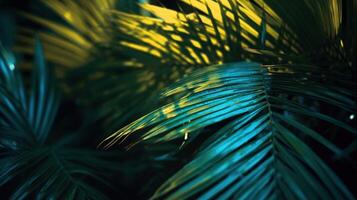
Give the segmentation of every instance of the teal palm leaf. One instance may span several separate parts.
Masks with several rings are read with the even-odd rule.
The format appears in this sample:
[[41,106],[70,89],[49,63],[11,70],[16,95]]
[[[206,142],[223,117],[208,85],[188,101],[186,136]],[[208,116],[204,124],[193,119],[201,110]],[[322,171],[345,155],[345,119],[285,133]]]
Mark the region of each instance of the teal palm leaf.
[[[46,67],[41,45],[37,40],[35,47],[35,63],[33,69],[32,81],[29,82],[31,86],[27,87],[27,81],[21,77],[19,71],[16,67],[14,57],[3,49],[1,49],[0,60],[0,177],[0,188],[7,184],[17,184],[10,199],[26,199],[30,198],[43,199],[106,199],[105,195],[90,184],[92,180],[107,184],[109,183],[102,178],[108,170],[112,170],[113,162],[105,161],[108,155],[98,151],[74,148],[68,146],[68,140],[65,136],[60,140],[51,137],[54,121],[59,105],[59,93],[56,87],[56,83],[50,70]],[[49,143],[55,140],[54,144]]]
[[[125,123],[122,113],[128,113],[134,117],[153,106],[142,100],[141,96],[155,96],[162,88],[167,86],[198,68],[222,63],[252,60],[266,64],[289,63],[305,63],[314,64],[323,60],[332,59],[330,55],[326,56],[324,51],[316,50],[328,45],[324,43],[338,44],[336,49],[331,47],[327,51],[335,56],[340,54],[341,49],[338,35],[341,24],[341,2],[333,0],[329,1],[295,1],[291,7],[291,2],[259,1],[247,1],[227,0],[223,1],[211,0],[178,0],[184,7],[177,11],[147,3],[141,4],[143,10],[151,13],[154,17],[141,16],[120,12],[113,11],[110,19],[114,25],[111,29],[114,42],[102,44],[112,51],[122,52],[139,64],[136,70],[139,73],[121,73],[116,75],[103,72],[103,77],[94,83],[79,89],[86,97],[83,101],[98,102],[98,110],[102,115],[107,116],[106,125],[109,131]],[[305,15],[312,19],[307,22],[300,19]],[[109,100],[101,100],[108,94],[114,97]],[[125,95],[130,90],[135,92],[130,97]],[[127,82],[128,79],[136,80],[135,84]],[[127,98],[133,99],[128,106]],[[93,67],[90,72],[99,67]],[[284,11],[285,6],[289,12]],[[347,65],[341,61],[342,65]]]
[[[148,67],[148,69],[118,69],[114,67],[103,68],[96,71],[104,75],[95,79],[87,79],[86,84],[81,84],[76,87],[73,90],[81,101],[81,104],[91,108],[94,107],[97,109],[96,114],[96,119],[102,119],[106,132],[111,133],[137,117],[151,111],[161,100],[156,97],[160,95],[160,90],[164,89],[167,85],[176,81],[178,74],[188,73],[188,72],[178,67],[169,67],[165,68],[161,65],[156,67]],[[84,72],[86,70],[78,70],[79,73]],[[88,70],[92,72],[94,69]]]
[[55,88],[53,77],[45,66],[42,50],[39,42],[37,42],[35,48],[36,53],[34,71],[32,79],[32,85],[29,96],[25,89],[23,81],[19,74],[19,70],[15,68],[15,59],[9,60],[6,54],[1,55],[1,95],[2,101],[1,108],[2,120],[1,127],[12,130],[32,138],[31,145],[36,143],[43,144],[47,138],[58,108],[59,103],[58,92]]
[[295,97],[302,97],[306,99],[350,112],[356,112],[355,93],[343,88],[346,83],[351,84],[347,76],[318,67],[302,65],[272,65],[266,66],[255,63],[233,63],[208,67],[198,71],[183,79],[165,91],[164,96],[176,96],[180,99],[148,114],[118,131],[103,142],[107,147],[132,135],[138,137],[138,142],[162,143],[175,140],[181,140],[189,143],[191,138],[199,134],[200,129],[213,125],[220,127],[219,131],[212,133],[192,160],[159,188],[152,198],[179,199],[195,198],[202,199],[245,199],[249,198],[266,199],[355,199],[337,176],[309,145],[312,141],[318,143],[329,155],[348,159],[349,155],[344,153],[343,147],[337,146],[329,137],[329,133],[318,131],[313,121],[324,122],[338,127],[355,140],[357,132],[355,128],[319,110],[312,110],[307,103],[298,101]]
[[1,164],[0,170],[1,174],[0,179],[0,186],[4,186],[7,183],[16,181],[17,186],[9,199],[25,199],[33,196],[39,199],[107,199],[107,196],[96,187],[89,182],[92,180],[110,187],[107,180],[102,178],[113,163],[107,161],[107,154],[102,153],[91,150],[73,148],[61,145],[53,145],[49,146],[33,147],[30,149],[22,149],[1,154],[0,164]]

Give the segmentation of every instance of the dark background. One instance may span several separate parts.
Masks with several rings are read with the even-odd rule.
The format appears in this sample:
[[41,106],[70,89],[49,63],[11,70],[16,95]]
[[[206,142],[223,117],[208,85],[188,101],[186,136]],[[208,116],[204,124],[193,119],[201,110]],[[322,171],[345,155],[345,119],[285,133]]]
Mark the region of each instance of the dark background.
[[[0,40],[3,46],[11,49],[14,45],[16,41],[16,33],[18,32],[18,28],[24,26],[29,27],[33,27],[33,29],[40,29],[42,28],[18,15],[18,11],[25,11],[37,15],[46,16],[55,20],[59,18],[49,10],[44,7],[39,0],[0,0]],[[341,177],[355,195],[357,194],[355,182],[357,171],[357,166],[348,162],[343,161],[335,162],[333,160],[326,158],[329,160],[332,167]],[[137,188],[133,187],[141,180],[149,179],[153,176],[162,176],[160,180],[164,180],[166,175],[157,174],[154,170],[144,170],[139,179],[130,180],[131,176],[125,177],[118,177],[118,179],[124,179],[128,182],[128,186],[120,185],[126,190],[118,193],[112,193],[113,197],[119,197],[117,196],[125,197],[129,194],[137,193]],[[66,101],[62,106],[65,110],[70,110],[70,113],[64,112],[60,112],[59,116],[65,116],[69,114],[75,116],[76,114],[76,107],[74,103],[70,101]],[[137,12],[137,8],[135,3],[125,0],[123,5],[120,5],[122,9],[129,12]],[[171,8],[177,8],[177,5],[175,1],[163,1],[159,3]],[[168,174],[172,173],[182,164],[173,162],[167,165],[171,168]],[[348,12],[349,1],[345,0],[344,2],[344,18],[351,13]],[[349,21],[343,20],[342,28],[347,32],[351,25]],[[136,198],[146,198],[148,194],[138,194]],[[134,152],[123,159],[132,159],[129,157],[135,155],[136,153],[140,154],[140,152]],[[0,194],[4,193],[8,193],[7,188],[3,189],[0,189]],[[158,181],[146,186],[147,187],[160,184],[160,181]],[[342,144],[348,142],[343,139],[338,142]],[[354,77],[356,77],[356,71],[354,68]],[[354,124],[356,120],[348,122]],[[72,123],[74,124],[81,124],[80,123]],[[332,109],[331,112],[335,112]]]

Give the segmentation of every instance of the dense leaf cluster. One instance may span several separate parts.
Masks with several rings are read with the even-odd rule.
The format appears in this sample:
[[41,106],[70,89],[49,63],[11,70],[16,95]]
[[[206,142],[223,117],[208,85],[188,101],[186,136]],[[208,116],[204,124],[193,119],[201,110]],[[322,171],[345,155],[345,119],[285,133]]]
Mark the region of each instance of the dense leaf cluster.
[[[12,199],[263,199],[354,199],[352,174],[356,173],[357,128],[354,123],[356,111],[356,67],[357,0],[211,0],[143,1],[93,0],[41,0],[32,2],[37,8],[18,8],[18,28],[12,53],[2,45],[0,51],[0,193]],[[5,11],[10,3],[4,1],[2,5]]]

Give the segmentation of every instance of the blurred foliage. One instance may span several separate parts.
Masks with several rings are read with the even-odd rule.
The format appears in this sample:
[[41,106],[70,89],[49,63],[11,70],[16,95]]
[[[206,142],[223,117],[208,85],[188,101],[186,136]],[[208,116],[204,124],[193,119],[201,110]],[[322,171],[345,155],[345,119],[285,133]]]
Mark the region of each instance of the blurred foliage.
[[[29,1],[1,0],[0,5],[0,119],[0,193],[13,199],[149,199],[228,199],[320,199],[354,199],[353,176],[357,172],[356,153],[357,144],[355,119],[356,109],[356,33],[357,0],[293,0],[289,1],[259,0],[180,0],[173,1],[119,0],[33,0]],[[116,145],[109,150],[101,150]]]

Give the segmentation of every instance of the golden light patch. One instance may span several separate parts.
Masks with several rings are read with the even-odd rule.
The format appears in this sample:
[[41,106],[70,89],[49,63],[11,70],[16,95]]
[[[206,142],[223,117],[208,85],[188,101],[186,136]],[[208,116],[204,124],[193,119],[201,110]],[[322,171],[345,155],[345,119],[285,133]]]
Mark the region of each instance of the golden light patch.
[[166,107],[161,110],[164,115],[168,118],[175,117],[177,114],[173,111],[175,111],[175,105],[170,105]]
[[171,38],[176,41],[181,42],[183,41],[182,37],[178,35],[174,34],[170,36],[172,37]]
[[194,40],[191,39],[190,41],[194,47],[201,49],[202,47],[200,43],[198,41]]

